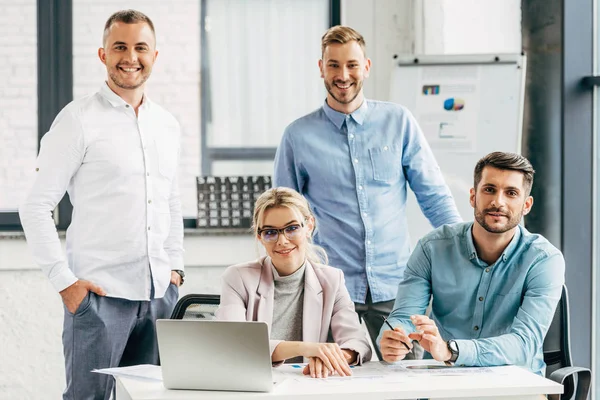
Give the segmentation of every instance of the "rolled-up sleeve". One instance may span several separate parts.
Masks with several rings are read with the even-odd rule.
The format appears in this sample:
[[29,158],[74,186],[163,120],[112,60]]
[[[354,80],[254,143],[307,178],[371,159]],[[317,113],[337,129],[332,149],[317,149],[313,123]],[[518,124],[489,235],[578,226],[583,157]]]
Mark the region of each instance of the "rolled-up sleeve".
[[35,261],[47,276],[56,291],[61,291],[76,282],[77,278],[69,268],[57,232],[52,213],[58,203],[64,195],[71,180],[81,166],[85,152],[85,139],[81,123],[72,110],[65,108],[56,118],[49,131],[43,137],[40,144],[40,150],[36,163],[35,178],[25,200],[19,209],[19,214],[29,247]]

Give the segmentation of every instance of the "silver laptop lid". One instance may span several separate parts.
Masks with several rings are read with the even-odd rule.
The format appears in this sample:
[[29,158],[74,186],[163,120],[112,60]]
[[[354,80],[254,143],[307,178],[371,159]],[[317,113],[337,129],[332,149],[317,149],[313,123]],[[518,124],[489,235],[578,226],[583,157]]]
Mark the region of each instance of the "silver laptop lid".
[[269,340],[267,324],[263,322],[201,321],[193,320],[157,320],[157,334],[164,386],[169,389],[221,390],[238,391],[270,391],[273,386],[271,370],[272,366],[269,345]]

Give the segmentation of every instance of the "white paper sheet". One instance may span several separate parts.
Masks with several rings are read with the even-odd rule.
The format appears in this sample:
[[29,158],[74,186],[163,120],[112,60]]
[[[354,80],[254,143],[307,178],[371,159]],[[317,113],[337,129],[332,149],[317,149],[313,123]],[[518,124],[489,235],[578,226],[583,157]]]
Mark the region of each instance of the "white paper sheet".
[[120,376],[130,378],[146,380],[158,381],[162,381],[162,372],[160,366],[143,364],[145,365],[140,365],[124,367],[97,369],[92,370],[92,372],[106,374],[114,376]]

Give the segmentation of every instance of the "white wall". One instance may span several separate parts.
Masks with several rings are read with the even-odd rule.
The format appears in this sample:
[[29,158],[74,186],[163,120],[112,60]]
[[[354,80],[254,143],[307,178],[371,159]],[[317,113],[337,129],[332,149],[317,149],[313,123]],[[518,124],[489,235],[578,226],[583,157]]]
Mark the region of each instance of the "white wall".
[[[365,85],[367,97],[384,100],[389,97],[389,78],[395,53],[465,53],[520,51],[520,1],[513,0],[342,0],[342,23],[355,27],[365,36],[369,55],[374,63],[371,77]],[[0,239],[0,363],[0,399],[59,399],[64,386],[64,377],[61,338],[62,310],[60,299],[31,259],[23,239]],[[114,10],[129,6],[148,12],[156,23],[160,55],[149,85],[152,97],[167,106],[179,119],[184,127],[186,154],[182,174],[195,176],[199,164],[198,125],[199,97],[197,93],[199,75],[192,72],[199,58],[197,40],[199,34],[197,0],[182,0],[171,2],[146,0],[122,2],[111,1],[74,0],[76,95],[96,90],[104,70],[95,62],[93,54],[101,38],[101,23]],[[218,291],[220,274],[225,266],[257,256],[253,239],[247,236],[187,236],[185,261],[188,277],[180,295],[191,292],[214,293]],[[9,103],[4,92],[11,75],[3,74],[6,78],[0,85],[0,200],[3,191],[19,189],[20,180],[14,177],[7,181],[7,171],[15,165],[33,160],[36,147],[35,111],[18,114],[20,108],[16,106],[10,114],[3,113]],[[19,64],[11,65],[13,52],[6,50],[5,30],[13,34],[23,31],[21,40],[29,55],[14,57],[21,62],[25,58],[35,61],[35,42],[31,44],[31,33],[25,25],[35,25],[35,0],[0,0],[0,71],[17,71]],[[16,93],[22,100],[35,98],[35,63],[23,79],[30,85]],[[190,7],[185,13],[169,8],[173,5]],[[10,146],[10,163],[3,163],[6,157],[2,151]],[[17,131],[12,125],[30,124]],[[185,206],[190,209],[194,206],[193,199]],[[182,31],[191,28],[190,38]],[[17,20],[10,30],[5,26]],[[18,118],[8,118],[13,112]]]
[[36,0],[0,0],[0,74],[1,78],[0,83],[0,209],[16,209],[23,199],[23,194],[30,183],[28,171],[33,171],[37,149],[37,57]]
[[422,9],[423,20],[421,36],[423,40],[421,52],[425,54],[470,54],[493,53],[520,53],[522,48],[521,43],[521,0],[418,0],[419,5]]

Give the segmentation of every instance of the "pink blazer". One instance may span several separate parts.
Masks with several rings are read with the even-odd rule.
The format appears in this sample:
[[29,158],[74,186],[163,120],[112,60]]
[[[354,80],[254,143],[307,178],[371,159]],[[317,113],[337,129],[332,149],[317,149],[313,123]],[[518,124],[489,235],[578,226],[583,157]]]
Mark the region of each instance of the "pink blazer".
[[[345,286],[343,272],[339,269],[320,264],[313,265],[307,261],[305,272],[305,285],[303,309],[303,341],[326,343],[330,326],[334,340],[341,348],[353,350],[358,353],[358,364],[371,359],[371,347],[361,326],[352,301]],[[271,261],[269,257],[263,257],[258,260],[228,267],[222,277],[222,286],[220,306],[216,312],[216,319],[238,321],[264,321],[270,328],[272,324],[274,296],[274,281]],[[270,340],[271,355],[281,340]]]

